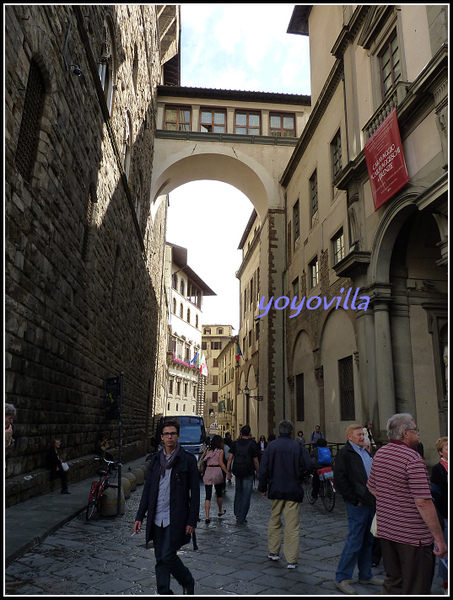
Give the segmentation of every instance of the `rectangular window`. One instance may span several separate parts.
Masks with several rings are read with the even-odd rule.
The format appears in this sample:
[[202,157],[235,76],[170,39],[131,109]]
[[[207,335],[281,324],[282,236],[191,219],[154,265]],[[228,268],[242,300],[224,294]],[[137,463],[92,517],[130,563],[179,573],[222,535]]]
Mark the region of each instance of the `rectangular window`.
[[338,361],[339,377],[340,409],[340,417],[342,421],[354,421],[355,419],[354,384],[353,371],[353,359],[351,355]]
[[278,114],[271,113],[270,116],[270,135],[278,137],[296,137],[295,128],[295,119],[294,115]]
[[300,235],[300,213],[299,200],[297,200],[293,207],[293,221],[294,240],[294,244],[295,244]]
[[299,293],[299,277],[297,277],[293,280],[292,285],[292,291],[293,297],[298,297]]
[[190,130],[191,116],[191,109],[184,107],[166,107],[165,111],[164,130],[188,131]]
[[318,259],[316,256],[316,258],[312,260],[309,264],[310,289],[314,288],[319,282],[319,266]]
[[382,90],[383,96],[384,98],[388,91],[396,86],[401,77],[401,67],[399,54],[398,41],[395,31],[387,43],[379,56]]
[[200,132],[219,133],[225,133],[226,129],[226,112],[212,109],[202,109],[200,117]]
[[260,113],[253,113],[246,111],[248,112],[236,112],[235,117],[235,133],[243,135],[260,135]]
[[302,373],[296,375],[296,421],[305,421],[304,393],[304,374]]
[[218,392],[212,392],[212,401],[213,403],[217,403],[218,401]]
[[318,191],[317,170],[315,170],[309,181],[310,208],[310,215],[311,229],[319,222],[318,205]]
[[331,241],[332,247],[333,265],[335,265],[341,261],[345,256],[344,236],[343,229],[339,229],[341,230],[333,237]]
[[334,180],[341,171],[342,167],[342,159],[341,138],[340,129],[334,138],[331,143],[331,149],[332,171],[332,176]]

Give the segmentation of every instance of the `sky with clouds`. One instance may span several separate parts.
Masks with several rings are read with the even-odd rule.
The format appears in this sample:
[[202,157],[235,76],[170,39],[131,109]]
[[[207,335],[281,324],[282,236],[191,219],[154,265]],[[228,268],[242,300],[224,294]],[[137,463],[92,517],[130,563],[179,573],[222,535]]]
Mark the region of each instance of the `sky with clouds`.
[[[294,8],[294,4],[186,4],[181,5],[181,86],[301,94],[310,95],[308,37],[286,33]],[[231,324],[237,333],[239,325],[239,282],[234,275],[241,265],[241,252],[237,248],[254,206],[246,196],[231,186],[215,181],[201,181],[184,185],[170,193],[170,206],[168,214],[167,241],[188,248],[188,264],[218,295],[204,298],[203,324]]]

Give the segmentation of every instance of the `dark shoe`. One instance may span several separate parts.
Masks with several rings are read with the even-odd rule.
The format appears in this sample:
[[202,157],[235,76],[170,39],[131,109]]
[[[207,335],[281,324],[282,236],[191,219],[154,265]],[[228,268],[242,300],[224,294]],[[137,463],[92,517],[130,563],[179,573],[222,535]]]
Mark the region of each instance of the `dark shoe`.
[[69,494],[72,493],[67,490],[63,490],[62,489],[61,494]]
[[210,519],[206,519],[205,522],[207,524],[209,524],[210,523]]
[[226,514],[226,510],[223,510],[223,512],[219,513],[218,514],[219,517],[224,516],[222,515]]
[[191,583],[186,587],[183,588],[183,595],[194,595],[194,591],[195,583],[194,579],[192,579]]

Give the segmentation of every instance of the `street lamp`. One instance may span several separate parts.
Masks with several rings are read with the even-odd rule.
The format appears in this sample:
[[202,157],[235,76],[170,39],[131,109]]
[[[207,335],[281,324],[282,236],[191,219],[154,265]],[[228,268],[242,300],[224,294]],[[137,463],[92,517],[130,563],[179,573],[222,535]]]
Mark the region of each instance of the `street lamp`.
[[262,401],[263,400],[263,396],[257,395],[251,395],[250,393],[250,389],[246,386],[242,391],[246,396],[247,399],[253,399],[258,401]]
[[252,395],[250,394],[250,390],[247,385],[246,385],[242,392],[245,395],[246,399],[246,423],[249,424],[250,420],[250,403],[250,399],[255,399],[253,400],[261,401],[263,400],[263,396],[256,395]]

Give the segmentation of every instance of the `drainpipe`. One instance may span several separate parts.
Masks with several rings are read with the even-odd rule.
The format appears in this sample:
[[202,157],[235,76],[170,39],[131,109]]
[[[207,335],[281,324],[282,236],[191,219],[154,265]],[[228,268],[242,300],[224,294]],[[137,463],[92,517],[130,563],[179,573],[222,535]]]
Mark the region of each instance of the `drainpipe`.
[[[282,349],[283,371],[283,419],[286,419],[286,348],[286,319],[285,315],[286,311],[281,310],[282,326]],[[285,279],[287,271],[287,258],[288,254],[287,243],[287,195],[285,192],[284,196],[285,200],[284,225],[284,230],[283,234],[284,238],[284,250],[285,254],[284,259],[284,263],[285,267],[282,272],[282,295],[284,295],[285,289]]]

